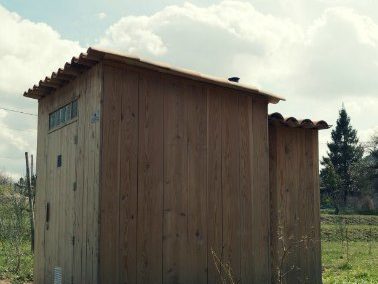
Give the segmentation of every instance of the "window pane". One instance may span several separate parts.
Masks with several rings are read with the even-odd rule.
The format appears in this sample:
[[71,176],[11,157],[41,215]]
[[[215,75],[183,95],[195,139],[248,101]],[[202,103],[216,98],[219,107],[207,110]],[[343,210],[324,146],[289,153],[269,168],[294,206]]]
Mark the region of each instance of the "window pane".
[[55,110],[56,121],[56,125],[54,126],[59,126],[61,124],[60,111],[61,110],[57,110],[56,112]]
[[64,124],[66,120],[65,117],[65,107],[64,107],[60,109],[60,118],[61,124]]
[[72,103],[71,118],[73,118],[77,117],[77,100],[73,101]]
[[53,113],[49,115],[49,129],[53,128],[54,126],[53,125],[54,113]]
[[68,122],[71,118],[71,104],[70,104],[66,106],[66,111],[65,113],[66,119]]
[[52,119],[53,117],[52,122],[52,128],[55,128],[57,125],[57,120],[58,118],[56,112],[55,112],[53,113],[52,114]]

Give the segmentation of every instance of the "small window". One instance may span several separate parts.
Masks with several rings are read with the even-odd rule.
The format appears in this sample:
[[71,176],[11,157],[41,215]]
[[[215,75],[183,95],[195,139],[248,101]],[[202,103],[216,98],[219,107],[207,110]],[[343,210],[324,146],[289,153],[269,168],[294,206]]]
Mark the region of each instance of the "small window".
[[49,129],[51,129],[64,125],[68,123],[73,119],[77,117],[78,112],[77,107],[77,100],[74,101],[64,106],[49,114]]

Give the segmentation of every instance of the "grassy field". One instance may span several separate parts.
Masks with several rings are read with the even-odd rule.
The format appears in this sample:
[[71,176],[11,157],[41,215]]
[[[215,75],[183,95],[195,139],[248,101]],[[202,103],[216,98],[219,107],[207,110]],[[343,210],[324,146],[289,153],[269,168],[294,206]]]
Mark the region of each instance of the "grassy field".
[[378,216],[347,215],[343,216],[326,215],[322,215],[322,254],[323,276],[323,283],[378,283]]

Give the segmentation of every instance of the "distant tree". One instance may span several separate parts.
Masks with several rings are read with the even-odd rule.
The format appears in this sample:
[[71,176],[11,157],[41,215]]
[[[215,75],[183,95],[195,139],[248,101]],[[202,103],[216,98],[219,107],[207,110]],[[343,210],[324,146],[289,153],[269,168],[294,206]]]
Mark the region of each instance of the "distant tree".
[[369,155],[365,158],[368,162],[369,171],[370,177],[370,182],[372,190],[372,193],[378,193],[378,130],[371,138],[366,147],[366,151]]
[[[359,187],[356,186],[356,182],[353,178],[353,171],[361,161],[364,153],[364,149],[360,144],[357,135],[357,131],[351,126],[349,117],[344,107],[339,112],[339,117],[336,124],[336,128],[331,133],[332,142],[327,143],[329,150],[327,154],[328,157],[323,157],[322,164],[324,167],[321,172],[322,185],[327,188],[331,196],[338,196],[333,202],[338,204],[337,211],[340,206],[345,206],[348,194],[355,191],[359,191]],[[337,186],[333,183],[333,179],[329,180],[330,171],[334,171],[334,178],[338,180]]]
[[323,160],[321,163],[323,167],[320,176],[321,176],[320,180],[321,192],[323,196],[327,196],[329,199],[331,204],[335,209],[335,214],[338,214],[340,210],[340,202],[342,198],[342,192],[340,189],[340,178],[335,169],[332,163],[329,158],[323,158]]
[[12,180],[9,176],[4,173],[0,171],[0,185],[7,185],[11,184]]

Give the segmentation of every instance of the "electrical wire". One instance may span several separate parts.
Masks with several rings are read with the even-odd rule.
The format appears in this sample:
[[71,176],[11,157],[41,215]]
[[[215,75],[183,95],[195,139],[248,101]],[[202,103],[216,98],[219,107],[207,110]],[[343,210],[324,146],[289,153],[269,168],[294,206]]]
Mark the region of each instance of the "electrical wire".
[[18,110],[12,109],[1,107],[0,108],[2,110],[3,110],[16,113],[27,115],[33,116],[37,117],[39,115],[32,113],[26,112]]
[[22,157],[18,158],[6,157],[1,157],[0,155],[0,159],[13,160],[20,160],[24,158]]
[[2,125],[1,124],[0,129],[3,128],[16,131],[29,132],[35,132],[38,130],[36,129],[21,129],[13,128]]

